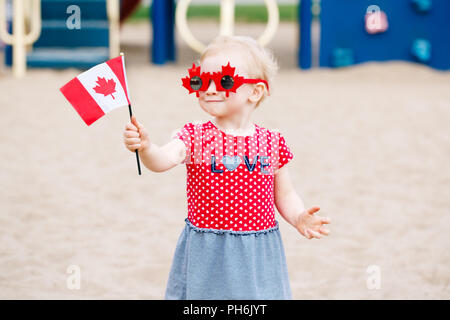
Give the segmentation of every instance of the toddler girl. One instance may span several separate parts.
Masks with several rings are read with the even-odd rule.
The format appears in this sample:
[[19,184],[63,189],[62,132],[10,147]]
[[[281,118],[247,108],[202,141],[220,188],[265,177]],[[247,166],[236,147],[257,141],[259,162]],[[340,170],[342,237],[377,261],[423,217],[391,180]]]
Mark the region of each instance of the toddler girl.
[[283,245],[278,222],[275,218],[274,205],[284,219],[308,239],[319,238],[330,233],[323,225],[330,223],[330,219],[314,215],[320,208],[315,207],[305,210],[303,202],[294,190],[286,165],[293,157],[283,135],[275,130],[267,129],[252,122],[252,114],[269,93],[271,81],[277,69],[277,65],[271,54],[250,37],[238,36],[219,36],[204,50],[197,67],[194,63],[181,83],[191,93],[195,93],[202,109],[213,117],[208,122],[189,122],[174,134],[172,141],[161,147],[151,142],[147,131],[141,123],[133,116],[124,133],[125,145],[132,152],[138,151],[142,161],[149,170],[160,172],[165,171],[181,163],[187,164],[187,217],[176,247],[164,299],[292,299],[291,291]]

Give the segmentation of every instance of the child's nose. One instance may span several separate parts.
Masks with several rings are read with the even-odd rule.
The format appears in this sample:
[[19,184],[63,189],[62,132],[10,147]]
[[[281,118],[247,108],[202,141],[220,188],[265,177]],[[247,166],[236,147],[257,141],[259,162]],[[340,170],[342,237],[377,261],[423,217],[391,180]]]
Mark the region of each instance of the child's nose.
[[214,81],[212,80],[210,80],[210,82],[208,86],[208,88],[206,92],[208,93],[209,92],[216,92],[216,86]]

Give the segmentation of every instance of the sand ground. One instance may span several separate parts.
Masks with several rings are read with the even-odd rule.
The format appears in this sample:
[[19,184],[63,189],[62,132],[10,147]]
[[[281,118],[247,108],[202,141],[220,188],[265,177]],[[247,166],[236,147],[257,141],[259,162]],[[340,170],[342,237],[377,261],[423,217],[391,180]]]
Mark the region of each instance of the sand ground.
[[[320,205],[320,215],[332,217],[332,236],[319,240],[306,240],[277,213],[285,248],[294,299],[450,299],[450,214],[450,129],[450,73],[402,62],[371,63],[339,70],[318,69],[304,72],[296,67],[297,30],[295,24],[282,24],[270,48],[274,50],[281,67],[270,97],[255,112],[254,121],[264,127],[281,129],[294,155],[289,169],[297,190],[307,206]],[[153,173],[144,168],[142,176],[138,176],[135,156],[123,147],[122,132],[128,117],[127,107],[115,110],[88,128],[57,89],[79,73],[76,69],[64,70],[30,70],[25,79],[18,80],[5,73],[0,75],[0,142],[0,298],[61,299],[163,299],[174,250],[186,216],[185,167],[181,165],[164,173]],[[171,131],[189,121],[210,119],[198,106],[194,95],[189,96],[179,84],[197,55],[178,38],[178,60],[173,65],[157,66],[148,63],[151,29],[145,23],[124,26],[122,48],[126,54],[128,79],[134,113],[149,131],[154,142],[161,145],[169,141]],[[204,42],[211,40],[219,29],[217,24],[192,22],[192,31]],[[73,291],[67,287],[67,268],[72,265],[80,266],[82,288]],[[236,34],[260,35],[264,27],[260,25],[237,25]],[[367,282],[375,276],[370,266],[380,271],[380,288],[369,290]]]

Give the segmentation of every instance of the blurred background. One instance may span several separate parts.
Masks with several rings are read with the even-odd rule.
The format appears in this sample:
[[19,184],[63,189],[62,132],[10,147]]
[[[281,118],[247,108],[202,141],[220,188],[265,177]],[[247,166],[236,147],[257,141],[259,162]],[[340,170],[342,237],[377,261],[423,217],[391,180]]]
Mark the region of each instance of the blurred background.
[[421,0],[224,1],[204,1],[0,0],[0,143],[0,299],[163,299],[175,247],[187,214],[185,167],[181,165],[163,174],[145,170],[138,176],[135,156],[124,147],[122,135],[129,116],[127,107],[114,110],[88,128],[58,89],[68,81],[90,67],[124,52],[133,114],[145,125],[153,142],[161,146],[170,141],[171,133],[188,122],[211,120],[199,107],[194,95],[187,95],[180,82],[199,55],[203,46],[220,34],[249,35],[274,52],[281,68],[271,88],[271,96],[255,111],[253,121],[263,127],[281,130],[294,155],[289,167],[294,185],[307,206],[320,205],[319,215],[332,217],[331,236],[318,240],[306,240],[278,214],[294,299],[450,299],[449,209],[450,179],[450,133],[447,122],[450,117],[450,2],[446,0]]

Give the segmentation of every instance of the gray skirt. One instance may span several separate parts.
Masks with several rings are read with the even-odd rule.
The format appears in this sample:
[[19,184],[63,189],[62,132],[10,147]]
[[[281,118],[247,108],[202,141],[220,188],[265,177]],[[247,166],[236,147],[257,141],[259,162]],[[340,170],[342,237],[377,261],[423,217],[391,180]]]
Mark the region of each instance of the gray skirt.
[[227,300],[231,299],[246,300],[291,300],[292,296],[284,250],[278,222],[275,227],[269,229],[257,231],[236,231],[201,228],[195,226],[186,218],[186,224],[178,240],[166,288],[165,295],[165,300]]

